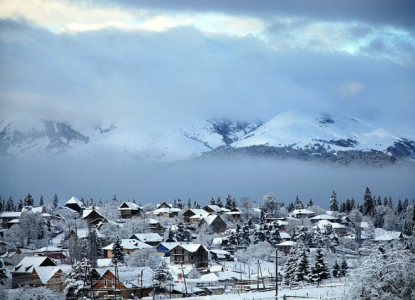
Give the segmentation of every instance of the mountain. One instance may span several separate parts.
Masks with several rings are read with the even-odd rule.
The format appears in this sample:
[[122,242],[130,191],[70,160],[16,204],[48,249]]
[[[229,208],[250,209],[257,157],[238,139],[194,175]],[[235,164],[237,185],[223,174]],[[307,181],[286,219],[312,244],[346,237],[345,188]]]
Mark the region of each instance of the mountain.
[[153,124],[149,127],[135,128],[125,128],[112,125],[104,128],[99,127],[76,130],[69,124],[57,121],[43,120],[28,129],[19,128],[18,123],[8,123],[0,127],[0,155],[13,157],[22,155],[43,154],[54,155],[71,152],[94,155],[98,152],[110,151],[114,158],[170,162],[200,157],[245,155],[325,161],[349,164],[353,162],[379,165],[390,164],[403,159],[415,161],[415,142],[410,139],[391,133],[379,126],[375,125],[361,116],[348,112],[317,113],[308,111],[285,111],[265,123],[261,121],[247,122],[222,119],[213,119],[188,122],[193,124],[170,124],[163,126],[159,124]]
[[346,164],[354,162],[374,164],[386,164],[393,163],[398,159],[406,158],[415,159],[415,142],[403,137],[393,134],[382,128],[373,124],[364,118],[356,114],[334,112],[329,114],[297,111],[287,111],[278,115],[255,130],[239,139],[228,147],[218,148],[205,155],[220,155],[239,154],[259,156],[269,156],[285,158],[292,158],[306,160],[313,160],[334,161]]

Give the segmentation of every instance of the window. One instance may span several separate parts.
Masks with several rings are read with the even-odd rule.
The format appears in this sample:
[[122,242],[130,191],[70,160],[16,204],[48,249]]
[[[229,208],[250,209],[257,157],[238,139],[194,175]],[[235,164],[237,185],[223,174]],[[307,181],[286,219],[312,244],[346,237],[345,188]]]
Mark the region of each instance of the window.
[[108,279],[104,279],[104,287],[107,287],[108,285]]

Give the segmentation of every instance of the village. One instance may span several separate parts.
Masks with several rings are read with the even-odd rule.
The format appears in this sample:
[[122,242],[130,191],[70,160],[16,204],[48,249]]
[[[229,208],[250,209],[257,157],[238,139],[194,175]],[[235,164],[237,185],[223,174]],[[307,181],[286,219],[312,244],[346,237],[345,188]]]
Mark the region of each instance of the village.
[[[375,228],[366,204],[347,207],[347,202],[339,204],[333,190],[328,211],[314,205],[311,199],[305,206],[298,197],[286,207],[272,194],[265,194],[261,206],[248,199],[241,199],[238,206],[229,194],[223,204],[220,197],[211,199],[209,204],[202,207],[196,201],[183,204],[179,198],[172,203],[162,202],[154,206],[137,204],[133,201],[118,201],[115,195],[111,201],[101,201],[95,204],[92,199],[87,203],[73,196],[60,207],[46,206],[23,206],[21,211],[5,211],[1,213],[1,280],[3,289],[13,290],[43,287],[65,299],[147,299],[155,299],[223,295],[238,295],[265,292],[272,296],[294,295],[292,291],[309,287],[318,288],[331,287],[345,294],[350,276],[374,246],[380,247],[412,250],[412,236],[397,230]],[[372,200],[378,212],[388,206],[388,202]],[[404,208],[413,214],[413,203]],[[24,232],[26,226],[33,228],[31,233]]]

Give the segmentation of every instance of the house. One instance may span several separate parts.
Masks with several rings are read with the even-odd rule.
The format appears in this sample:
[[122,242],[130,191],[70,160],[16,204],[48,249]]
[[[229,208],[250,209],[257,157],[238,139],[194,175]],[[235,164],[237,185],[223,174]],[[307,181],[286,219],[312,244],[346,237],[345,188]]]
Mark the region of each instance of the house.
[[113,272],[107,269],[103,273],[98,280],[93,283],[91,287],[95,294],[101,299],[108,299],[111,295],[113,299],[116,292],[117,297],[120,296],[124,298],[129,299],[130,293],[124,283],[118,278],[113,274]]
[[120,212],[121,218],[126,219],[137,217],[139,217],[143,211],[143,208],[133,202],[124,202],[119,206],[118,211]]
[[3,228],[9,229],[9,228],[15,224],[19,224],[20,223],[20,219],[23,212],[30,211],[34,213],[40,213],[44,218],[51,217],[51,215],[50,215],[45,212],[45,208],[42,206],[38,207],[26,206],[22,208],[22,211],[18,212],[4,212],[0,214],[0,222]]
[[103,216],[93,208],[91,209],[84,209],[82,215],[83,220],[89,225],[93,225],[96,226],[103,223],[108,222],[104,216]]
[[136,239],[151,246],[155,246],[154,247],[161,243],[163,241],[163,237],[161,236],[157,233],[136,233],[131,236],[130,239]]
[[196,266],[197,268],[206,267],[208,266],[208,250],[204,246],[200,244],[185,243],[181,243],[170,250],[170,262],[177,264],[191,264]]
[[220,214],[225,211],[228,211],[226,210],[225,210],[217,205],[207,205],[203,207],[203,211],[204,210],[209,213],[214,214]]
[[157,233],[162,234],[164,233],[165,229],[160,223],[158,220],[151,218],[150,218],[146,221],[148,225],[148,230],[153,233]]
[[169,257],[170,255],[170,250],[177,246],[178,245],[180,245],[180,242],[162,242],[156,246],[156,251],[157,251],[159,255],[161,255],[165,257]]
[[297,243],[293,241],[285,241],[276,245],[277,249],[283,252],[287,255],[288,255],[290,251]]
[[[149,245],[139,241],[135,239],[122,239],[121,242],[121,246],[122,246],[124,250],[122,251],[126,254],[130,254],[138,250],[145,249],[149,249],[153,247]],[[113,257],[111,252],[113,247],[113,243],[105,247],[103,247],[104,254],[104,258],[109,258]]]
[[173,208],[173,205],[166,202],[162,202],[162,203],[156,205],[157,209],[160,208]]
[[65,207],[69,208],[81,214],[81,212],[85,209],[85,205],[77,198],[73,196],[64,204],[64,208]]
[[199,228],[205,225],[207,226],[208,231],[211,231],[215,233],[221,233],[225,232],[227,228],[227,224],[226,223],[220,216],[216,215],[209,215],[207,216],[202,218],[199,224]]
[[38,287],[43,286],[57,292],[63,292],[64,287],[64,279],[63,266],[57,266],[54,261],[47,257],[31,257],[27,256],[20,261],[15,267],[11,273],[12,275],[12,288],[15,288],[27,285],[34,287]]
[[237,209],[238,208],[234,208],[229,211],[224,213],[226,215],[231,216],[231,217],[233,221],[234,222],[238,222],[242,221],[242,212]]
[[295,218],[299,219],[306,218],[311,218],[317,215],[316,214],[316,213],[312,211],[305,209],[296,209],[292,211],[290,215]]
[[310,217],[310,221],[313,223],[316,223],[322,220],[326,220],[332,222],[336,222],[340,221],[339,218],[336,217],[332,215],[326,214],[319,214],[321,215],[317,215],[311,218]]
[[155,210],[147,213],[149,214],[160,217],[168,218],[172,218],[178,216],[178,215],[181,210],[182,209],[176,208],[172,208],[160,207],[162,208],[158,208]]
[[211,256],[212,260],[219,262],[220,261],[234,261],[234,257],[231,254],[231,253],[225,250],[217,249],[210,249],[209,252]]
[[189,223],[191,223],[192,220],[191,217],[196,216],[206,216],[208,213],[203,209],[187,209],[183,214],[183,218],[184,222]]

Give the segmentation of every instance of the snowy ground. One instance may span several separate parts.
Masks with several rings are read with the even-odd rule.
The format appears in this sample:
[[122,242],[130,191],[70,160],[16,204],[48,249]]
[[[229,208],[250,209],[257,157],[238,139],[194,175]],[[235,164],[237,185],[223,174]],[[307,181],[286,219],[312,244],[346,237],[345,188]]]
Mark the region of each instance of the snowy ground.
[[[278,295],[278,299],[284,299],[284,294],[287,300],[298,299],[316,299],[337,300],[344,299],[346,292],[346,286],[342,285],[323,285],[318,288],[316,287],[306,287],[299,289],[293,290],[285,289],[279,290]],[[242,299],[246,300],[253,299],[275,299],[275,289],[274,291],[264,292],[234,293],[230,293],[221,295],[207,296],[202,297],[176,298],[177,299],[183,299],[192,300],[196,299],[209,300],[223,300],[227,299],[231,300]]]

